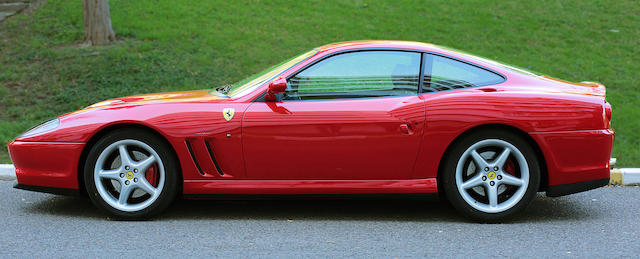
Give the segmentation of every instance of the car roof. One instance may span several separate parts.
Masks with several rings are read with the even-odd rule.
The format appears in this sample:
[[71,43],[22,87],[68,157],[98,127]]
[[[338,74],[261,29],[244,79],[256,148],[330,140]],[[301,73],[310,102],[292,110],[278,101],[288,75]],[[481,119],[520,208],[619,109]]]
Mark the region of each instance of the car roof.
[[447,47],[435,45],[435,44],[411,41],[385,40],[363,40],[361,41],[355,41],[341,42],[329,44],[315,48],[318,53],[336,52],[338,51],[349,50],[385,48],[394,49],[405,49],[429,52],[438,53],[469,61],[492,67],[505,65],[498,62],[484,58],[468,53]]
[[410,49],[427,50],[445,51],[445,49],[433,44],[420,42],[408,41],[386,40],[363,40],[361,41],[352,41],[333,43],[322,46],[315,48],[319,51],[327,51],[339,49],[347,49],[370,48],[403,48]]
[[502,73],[510,74],[515,71],[530,76],[537,77],[540,75],[493,60],[482,57],[451,48],[428,43],[410,41],[388,40],[362,40],[360,41],[352,41],[333,43],[322,46],[315,49],[318,53],[323,52],[331,52],[345,50],[376,48],[403,49],[409,49],[443,54],[491,68],[492,70],[496,70]]
[[[499,62],[447,47],[435,45],[435,44],[411,41],[385,40],[363,40],[361,41],[355,41],[341,42],[329,44],[315,48],[318,53],[329,53],[347,50],[386,48],[391,49],[404,49],[438,53],[486,67],[498,72],[503,73],[507,72],[505,67],[512,67]],[[515,68],[513,69],[520,70]]]

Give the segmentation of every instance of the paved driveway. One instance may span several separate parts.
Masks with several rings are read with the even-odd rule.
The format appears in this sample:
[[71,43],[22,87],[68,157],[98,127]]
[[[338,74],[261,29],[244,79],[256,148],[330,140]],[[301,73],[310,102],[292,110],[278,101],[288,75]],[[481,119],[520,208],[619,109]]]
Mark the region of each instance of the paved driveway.
[[153,221],[141,222],[125,222],[113,221],[97,211],[87,199],[75,197],[64,197],[12,189],[13,182],[0,181],[0,256],[67,257],[71,256],[112,257],[136,256],[145,257],[211,256],[231,258],[263,257],[304,258],[366,257],[370,258],[507,256],[556,257],[637,256],[640,252],[640,187],[608,187],[566,197],[550,198],[539,195],[524,214],[511,223],[491,225],[467,222],[445,203],[420,200],[310,200],[246,201],[179,201],[165,214]]

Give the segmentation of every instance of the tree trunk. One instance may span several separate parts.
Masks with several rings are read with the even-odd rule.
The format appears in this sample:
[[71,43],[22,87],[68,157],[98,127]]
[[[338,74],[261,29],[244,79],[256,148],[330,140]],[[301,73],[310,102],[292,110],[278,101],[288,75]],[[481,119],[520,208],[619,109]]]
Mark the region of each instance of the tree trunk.
[[116,40],[114,31],[112,27],[108,2],[108,0],[82,0],[83,8],[83,18],[85,32],[85,36],[84,40],[85,44],[94,45],[98,45],[110,42]]

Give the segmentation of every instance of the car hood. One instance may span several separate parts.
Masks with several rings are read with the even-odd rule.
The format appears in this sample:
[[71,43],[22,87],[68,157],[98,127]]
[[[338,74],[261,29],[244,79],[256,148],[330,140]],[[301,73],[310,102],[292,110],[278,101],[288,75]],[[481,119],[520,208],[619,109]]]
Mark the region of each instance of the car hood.
[[194,101],[217,100],[224,100],[229,98],[212,94],[210,90],[193,90],[191,91],[169,92],[138,95],[117,98],[103,101],[87,107],[87,109],[99,108],[113,106],[118,106],[126,104],[153,103],[158,102],[175,102]]

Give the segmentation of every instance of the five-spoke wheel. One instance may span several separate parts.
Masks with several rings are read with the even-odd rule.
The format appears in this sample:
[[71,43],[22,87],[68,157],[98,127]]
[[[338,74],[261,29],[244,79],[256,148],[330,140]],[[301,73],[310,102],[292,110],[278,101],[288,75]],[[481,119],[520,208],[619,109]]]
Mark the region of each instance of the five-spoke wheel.
[[[99,157],[94,168],[94,179],[98,192],[103,200],[113,207],[123,211],[136,211],[146,207],[157,199],[164,184],[165,178],[164,166],[158,154],[148,145],[138,140],[127,139],[118,141],[113,143],[103,150]],[[153,184],[149,182],[149,179],[157,179]],[[144,194],[135,193],[136,190],[144,191]]]
[[502,212],[514,206],[522,197],[527,188],[529,177],[529,170],[528,165],[524,156],[515,146],[503,140],[497,139],[486,139],[478,142],[468,148],[459,160],[456,169],[456,183],[458,191],[466,202],[473,207],[481,211],[489,213]]
[[93,147],[89,153],[87,163],[85,167],[85,179],[87,192],[96,205],[119,217],[126,218],[146,218],[164,209],[173,199],[176,193],[177,172],[175,159],[164,142],[156,136],[148,132],[131,129],[124,129],[115,131],[99,140]]
[[498,130],[494,131],[482,131],[469,135],[457,142],[448,155],[444,169],[441,173],[441,183],[447,197],[452,205],[469,217],[486,222],[494,222],[499,221],[522,209],[533,197],[538,188],[540,175],[536,156],[530,145],[520,136],[509,131]]

